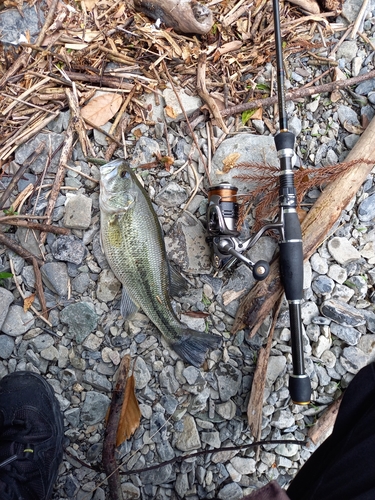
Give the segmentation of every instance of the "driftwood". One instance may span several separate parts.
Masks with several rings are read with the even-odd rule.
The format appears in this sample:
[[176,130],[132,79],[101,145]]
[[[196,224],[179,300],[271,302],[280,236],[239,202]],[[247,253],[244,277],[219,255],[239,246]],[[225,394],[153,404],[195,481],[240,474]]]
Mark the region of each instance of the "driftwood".
[[[273,335],[276,324],[282,301],[280,299],[275,308],[273,319],[266,346],[260,349],[258,355],[257,364],[252,385],[250,397],[247,409],[248,423],[252,434],[255,440],[259,442],[261,435],[262,414],[264,393],[268,363],[268,361],[272,345]],[[257,456],[258,454],[259,448],[257,448]]]
[[324,442],[329,436],[332,432],[333,428],[339,409],[342,399],[342,395],[333,403],[329,407],[309,430],[308,436],[314,444],[318,446]]
[[134,0],[134,6],[136,10],[142,12],[155,21],[160,20],[167,27],[173,28],[176,32],[206,35],[211,29],[213,25],[213,15],[209,8],[194,0]]
[[[375,163],[375,151],[374,146],[375,122],[374,118],[347,157],[347,161],[358,161],[357,165],[343,174],[343,176],[327,186],[301,224],[303,241],[304,259],[307,260],[326,238],[335,222],[339,219],[342,211],[349,203],[367,177]],[[236,316],[232,330],[233,334],[246,326],[250,326],[250,337],[254,335],[280,296],[283,292],[279,272],[279,263],[277,258],[271,265],[269,276],[263,281],[257,283],[241,303]]]

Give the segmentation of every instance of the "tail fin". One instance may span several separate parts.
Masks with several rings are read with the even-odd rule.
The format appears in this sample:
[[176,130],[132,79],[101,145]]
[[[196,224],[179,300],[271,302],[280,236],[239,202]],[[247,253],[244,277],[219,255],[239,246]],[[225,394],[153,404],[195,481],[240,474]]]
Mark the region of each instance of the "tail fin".
[[222,338],[217,335],[205,333],[190,329],[186,327],[182,331],[182,338],[179,340],[171,343],[171,348],[183,359],[187,362],[197,367],[201,366],[205,360],[206,354],[209,349],[214,349],[222,345]]

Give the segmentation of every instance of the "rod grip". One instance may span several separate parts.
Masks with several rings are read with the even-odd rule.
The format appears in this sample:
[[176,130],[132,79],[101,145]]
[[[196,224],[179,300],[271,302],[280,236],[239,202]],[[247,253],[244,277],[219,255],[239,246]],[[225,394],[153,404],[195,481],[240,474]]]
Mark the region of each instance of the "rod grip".
[[284,214],[284,240],[280,242],[280,268],[281,276],[287,300],[301,300],[303,295],[303,257],[302,238],[300,224],[296,211]]

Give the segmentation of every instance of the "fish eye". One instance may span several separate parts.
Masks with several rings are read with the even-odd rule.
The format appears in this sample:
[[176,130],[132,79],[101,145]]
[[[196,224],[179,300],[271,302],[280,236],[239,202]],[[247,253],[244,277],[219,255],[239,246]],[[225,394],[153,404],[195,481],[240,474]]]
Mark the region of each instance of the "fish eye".
[[129,172],[126,170],[122,170],[120,173],[120,177],[122,178],[126,178],[129,177]]

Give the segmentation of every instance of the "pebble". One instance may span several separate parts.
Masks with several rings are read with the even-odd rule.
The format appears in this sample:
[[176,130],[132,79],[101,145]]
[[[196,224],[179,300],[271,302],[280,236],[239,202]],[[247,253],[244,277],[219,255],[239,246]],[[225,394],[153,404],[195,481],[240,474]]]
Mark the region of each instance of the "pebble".
[[336,261],[338,263],[344,265],[359,259],[360,255],[359,251],[345,238],[341,237],[335,237],[328,241],[328,249],[332,256]]
[[81,264],[84,258],[86,253],[86,249],[84,245],[80,239],[72,235],[66,236],[60,236],[55,240],[51,246],[51,251],[55,259],[68,262],[71,262],[77,265]]
[[35,319],[33,314],[29,311],[25,312],[22,306],[15,305],[10,305],[8,312],[2,325],[2,332],[12,337],[17,337],[25,333],[33,327],[35,323]]
[[110,399],[105,395],[101,393],[94,391],[87,392],[85,400],[82,406],[81,413],[81,419],[85,424],[89,425],[93,425],[103,421],[107,412],[110,403]]
[[9,291],[2,287],[0,287],[0,330],[1,330],[8,313],[10,305],[11,305],[14,299],[14,298],[13,294]]
[[365,324],[365,320],[362,313],[357,309],[350,305],[340,301],[334,299],[330,299],[323,302],[321,307],[321,311],[324,316],[334,321],[340,325],[347,326],[356,327]]
[[65,209],[65,213],[63,221],[64,226],[68,228],[75,229],[88,229],[91,223],[91,219],[92,199],[84,195],[80,194],[74,195],[76,194],[67,193],[66,198]]
[[82,343],[85,338],[97,327],[98,318],[91,304],[86,302],[79,302],[81,303],[71,304],[63,309],[60,314],[60,318],[62,322],[68,325],[70,339],[74,337],[77,343]]

